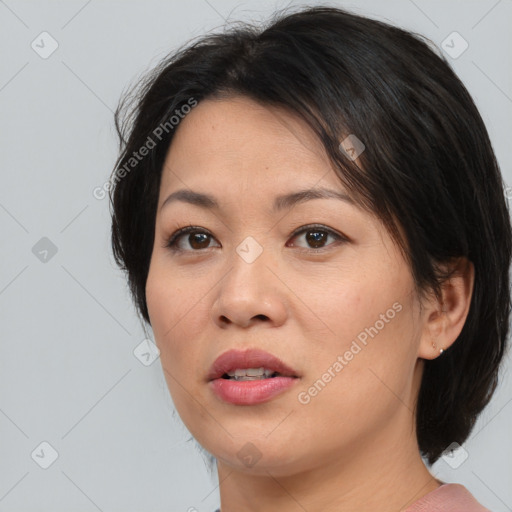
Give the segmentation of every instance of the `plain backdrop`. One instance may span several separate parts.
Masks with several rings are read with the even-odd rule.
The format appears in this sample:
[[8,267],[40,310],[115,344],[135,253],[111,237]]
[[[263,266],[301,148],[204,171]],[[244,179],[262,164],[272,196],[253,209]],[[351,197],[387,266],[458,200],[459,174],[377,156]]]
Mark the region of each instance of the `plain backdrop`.
[[[152,361],[144,344],[146,336],[132,306],[123,274],[114,264],[110,248],[110,221],[107,198],[97,200],[92,191],[106,182],[116,159],[117,143],[113,127],[113,112],[124,89],[171,50],[208,31],[221,29],[226,20],[264,20],[272,11],[300,2],[208,0],[168,1],[99,1],[0,0],[0,121],[1,127],[0,264],[0,512],[64,511],[187,511],[212,512],[219,503],[216,473],[208,474],[202,454],[174,411],[158,358]],[[507,184],[512,184],[510,147],[512,115],[511,30],[512,4],[510,0],[451,1],[401,0],[387,1],[369,0],[329,2],[425,35],[439,47],[471,93],[484,118]],[[441,458],[431,471],[443,481],[462,483],[493,512],[512,511],[512,395],[510,354],[502,371],[500,387],[463,448],[468,458],[455,468]]]

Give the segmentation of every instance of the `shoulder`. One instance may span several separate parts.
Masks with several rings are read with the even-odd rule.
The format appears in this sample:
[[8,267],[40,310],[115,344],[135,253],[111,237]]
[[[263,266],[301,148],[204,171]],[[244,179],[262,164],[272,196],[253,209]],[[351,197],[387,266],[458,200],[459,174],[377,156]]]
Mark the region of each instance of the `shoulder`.
[[492,512],[477,501],[474,497],[463,485],[454,483],[446,483],[424,496],[407,508],[405,512]]

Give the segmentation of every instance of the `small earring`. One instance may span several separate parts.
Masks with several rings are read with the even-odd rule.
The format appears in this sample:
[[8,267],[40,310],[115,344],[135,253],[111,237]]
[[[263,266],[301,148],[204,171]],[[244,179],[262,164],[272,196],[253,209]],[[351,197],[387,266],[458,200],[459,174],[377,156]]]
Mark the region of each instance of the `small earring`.
[[[439,349],[439,354],[441,355],[444,351],[444,349],[442,348]],[[433,342],[432,341],[432,345],[434,349],[437,349],[437,347],[435,343]]]

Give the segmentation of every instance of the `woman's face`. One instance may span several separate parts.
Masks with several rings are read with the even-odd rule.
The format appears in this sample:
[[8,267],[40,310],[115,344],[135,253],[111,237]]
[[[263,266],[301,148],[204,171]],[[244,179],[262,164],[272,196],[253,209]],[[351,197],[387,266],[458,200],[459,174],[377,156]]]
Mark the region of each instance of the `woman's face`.
[[[386,449],[392,454],[405,437],[412,439],[414,401],[422,373],[417,353],[425,330],[410,270],[382,224],[351,201],[332,197],[277,203],[275,198],[308,189],[328,189],[349,196],[334,172],[323,149],[306,124],[284,110],[262,106],[245,97],[202,101],[180,122],[164,165],[156,221],[155,239],[146,289],[148,311],[169,390],[179,415],[198,442],[224,464],[245,471],[283,475],[310,469],[329,460],[343,462],[363,452],[376,458]],[[270,353],[292,368],[297,377],[278,394],[251,405],[228,402],[218,395],[208,377],[214,360],[229,349],[241,350],[256,348]],[[163,204],[170,194],[182,189],[212,196],[219,205],[215,209],[176,199]],[[195,225],[196,232],[181,234],[174,248],[165,246],[177,229]],[[254,386],[254,382],[223,381],[230,386]]]

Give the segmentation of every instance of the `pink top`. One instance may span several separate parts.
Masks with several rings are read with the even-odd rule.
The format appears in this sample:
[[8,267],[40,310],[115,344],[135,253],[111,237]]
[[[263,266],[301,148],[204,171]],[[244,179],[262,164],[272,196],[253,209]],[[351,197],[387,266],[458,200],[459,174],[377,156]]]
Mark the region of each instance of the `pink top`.
[[482,506],[463,485],[454,483],[446,483],[427,494],[411,505],[405,512],[491,512],[490,510]]
[[[427,494],[411,505],[405,512],[491,512],[490,510],[482,506],[463,485],[454,483],[446,483]],[[220,512],[219,508],[214,512]]]

